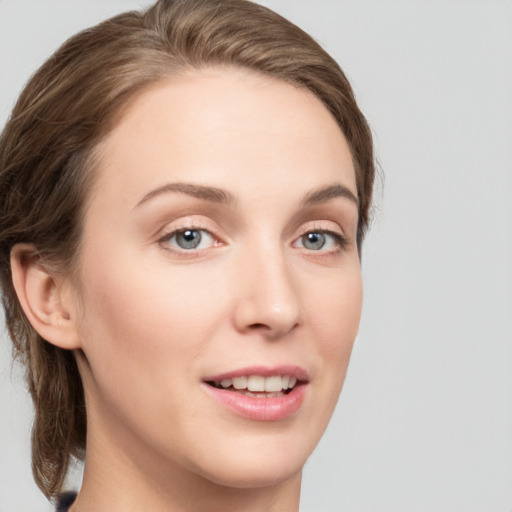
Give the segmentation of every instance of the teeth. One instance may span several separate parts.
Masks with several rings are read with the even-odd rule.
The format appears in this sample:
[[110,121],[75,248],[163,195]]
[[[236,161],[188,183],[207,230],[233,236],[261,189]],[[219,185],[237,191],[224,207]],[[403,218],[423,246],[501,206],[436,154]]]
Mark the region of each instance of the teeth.
[[252,375],[248,377],[247,382],[247,389],[252,392],[260,392],[265,391],[265,377],[253,375]]
[[297,384],[297,378],[289,375],[279,376],[280,375],[266,377],[255,375],[248,376],[243,376],[224,379],[216,383],[225,389],[232,387],[237,390],[248,390],[251,397],[253,393],[264,392],[272,396],[284,390],[292,389]]
[[233,378],[233,387],[238,390],[241,389],[246,389],[247,387],[247,377],[243,376],[241,377],[237,377]]
[[283,396],[282,392],[262,393],[253,393],[249,391],[246,391],[242,394],[255,398],[270,398],[274,397]]
[[224,388],[229,388],[232,384],[232,379],[223,379],[220,384]]
[[279,376],[273,376],[265,378],[265,391],[268,392],[277,392],[282,390],[282,378]]

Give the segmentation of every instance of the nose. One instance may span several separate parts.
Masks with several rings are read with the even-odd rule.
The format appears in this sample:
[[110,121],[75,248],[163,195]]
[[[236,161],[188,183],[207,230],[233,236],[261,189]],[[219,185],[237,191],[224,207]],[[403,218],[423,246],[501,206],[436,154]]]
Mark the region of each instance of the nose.
[[236,294],[237,298],[234,310],[234,321],[237,331],[245,333],[256,332],[268,339],[277,339],[283,337],[299,325],[301,318],[301,306],[297,280],[283,255],[276,252],[259,256],[254,254],[243,258],[243,262],[238,268],[239,275],[236,280]]

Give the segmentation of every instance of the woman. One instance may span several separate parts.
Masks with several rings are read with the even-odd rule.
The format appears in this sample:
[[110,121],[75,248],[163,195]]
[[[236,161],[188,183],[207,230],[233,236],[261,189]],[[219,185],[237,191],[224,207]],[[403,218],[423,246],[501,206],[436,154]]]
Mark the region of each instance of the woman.
[[33,432],[33,468],[36,481],[48,498],[59,496],[71,457],[85,458],[84,482],[78,495],[61,500],[61,508],[76,512],[90,510],[261,510],[298,511],[301,470],[328,423],[342,385],[359,322],[362,296],[360,264],[362,243],[368,219],[374,173],[371,136],[348,83],[338,65],[305,33],[270,10],[243,0],[161,0],[145,12],[125,13],[73,37],[43,65],[22,92],[0,141],[0,251],[4,304],[8,329],[20,357],[25,362],[36,414]]

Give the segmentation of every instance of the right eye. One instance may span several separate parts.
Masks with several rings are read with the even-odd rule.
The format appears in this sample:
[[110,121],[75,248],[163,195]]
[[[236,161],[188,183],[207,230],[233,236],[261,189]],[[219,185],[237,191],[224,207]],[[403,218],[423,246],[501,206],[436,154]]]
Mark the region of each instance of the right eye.
[[216,241],[211,233],[203,229],[189,228],[181,229],[172,231],[160,239],[160,243],[170,245],[175,250],[187,252],[197,250],[207,249],[216,245]]

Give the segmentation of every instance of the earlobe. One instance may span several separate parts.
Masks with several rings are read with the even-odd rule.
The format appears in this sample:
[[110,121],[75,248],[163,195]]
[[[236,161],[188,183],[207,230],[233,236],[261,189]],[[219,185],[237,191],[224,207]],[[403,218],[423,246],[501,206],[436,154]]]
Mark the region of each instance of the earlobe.
[[70,350],[81,348],[76,331],[76,319],[69,295],[65,293],[65,281],[56,278],[43,262],[33,246],[29,244],[16,244],[11,251],[11,267],[13,284],[22,308],[30,323],[40,336],[49,342],[61,348]]

